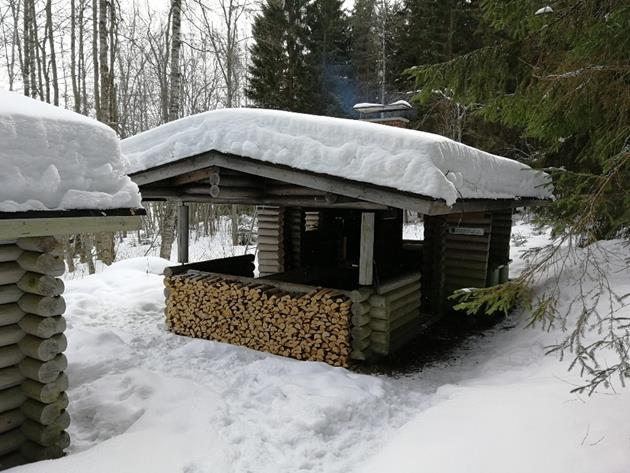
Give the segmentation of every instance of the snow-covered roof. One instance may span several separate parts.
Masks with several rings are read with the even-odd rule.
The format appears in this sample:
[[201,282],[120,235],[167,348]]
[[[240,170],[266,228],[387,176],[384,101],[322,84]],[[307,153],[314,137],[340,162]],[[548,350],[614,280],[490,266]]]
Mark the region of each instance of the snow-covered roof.
[[359,121],[270,110],[241,108],[210,111],[171,122],[122,141],[122,150],[129,162],[128,172],[132,174],[154,167],[212,150],[317,173],[390,188],[432,198],[443,199],[450,206],[459,198],[512,199],[521,197],[550,198],[549,177],[545,174],[519,162],[487,153],[438,135]]
[[110,209],[140,207],[140,197],[137,186],[125,175],[118,137],[109,127],[85,116],[15,93],[0,90],[0,212],[18,212],[38,210]]

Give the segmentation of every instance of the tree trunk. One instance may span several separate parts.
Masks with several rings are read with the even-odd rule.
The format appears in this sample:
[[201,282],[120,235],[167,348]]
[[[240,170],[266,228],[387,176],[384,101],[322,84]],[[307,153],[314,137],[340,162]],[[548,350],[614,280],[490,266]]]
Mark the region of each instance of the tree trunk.
[[[171,49],[171,62],[169,104],[169,110],[168,117],[169,121],[175,120],[179,117],[181,78],[179,59],[181,44],[181,0],[172,0],[171,6],[172,22]],[[170,201],[165,204],[164,213],[162,217],[161,234],[160,257],[169,260],[175,235],[176,215],[177,207],[176,203]]]
[[181,0],[172,0],[171,8],[172,10],[172,24],[171,47],[171,65],[170,80],[169,121],[175,120],[179,117],[181,86],[180,58],[181,40]]
[[99,85],[100,81],[99,70],[99,55],[98,40],[99,36],[98,25],[99,27],[98,18],[98,5],[97,0],[93,0],[92,5],[92,24],[93,28],[92,47],[92,53],[94,81],[93,87],[94,93],[94,104],[97,120],[102,121],[102,116],[100,95],[99,91],[100,87]]
[[168,200],[164,206],[164,212],[162,216],[161,234],[160,257],[164,259],[170,260],[172,247],[175,237],[176,216],[177,210],[177,203]]
[[56,57],[54,43],[53,32],[52,9],[52,0],[47,0],[46,5],[46,23],[48,36],[48,40],[50,52],[50,66],[52,75],[53,103],[54,105],[59,106],[59,87],[57,71]]

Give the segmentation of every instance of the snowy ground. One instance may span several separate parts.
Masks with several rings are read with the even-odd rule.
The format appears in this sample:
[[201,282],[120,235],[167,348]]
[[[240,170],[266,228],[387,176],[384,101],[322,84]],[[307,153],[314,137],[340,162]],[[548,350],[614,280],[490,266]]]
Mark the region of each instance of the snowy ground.
[[[566,371],[567,363],[543,354],[544,347],[558,340],[563,334],[524,328],[526,314],[518,312],[482,336],[469,338],[443,359],[410,373],[395,375],[363,375],[317,363],[295,361],[219,343],[180,337],[164,331],[162,283],[159,273],[166,262],[153,256],[121,261],[95,275],[67,281],[70,399],[72,448],[67,458],[20,467],[15,472],[66,473],[82,472],[185,473],[228,472],[399,472],[482,473],[505,472],[628,473],[630,462],[630,389],[580,396],[568,392],[579,379]],[[604,242],[601,246],[623,258],[607,263],[612,284],[619,294],[630,294],[630,273],[619,261],[630,256],[630,250],[615,242]],[[513,253],[515,271],[523,267],[519,251],[547,242],[547,237],[526,224],[519,224]],[[564,271],[566,294],[573,292],[571,267]]]

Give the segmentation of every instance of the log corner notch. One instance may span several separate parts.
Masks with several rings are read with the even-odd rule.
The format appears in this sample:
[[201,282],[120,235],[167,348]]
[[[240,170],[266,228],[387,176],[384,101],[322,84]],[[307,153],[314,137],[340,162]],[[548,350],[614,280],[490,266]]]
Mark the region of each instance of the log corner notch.
[[64,288],[63,282],[57,277],[63,274],[65,266],[61,254],[61,244],[54,237],[30,237],[0,242],[0,470],[30,462],[61,457],[70,440],[66,430],[71,420],[66,412],[68,379],[64,372],[67,367],[67,358],[62,354],[68,344],[63,333],[67,325],[62,314],[66,307],[62,295]]

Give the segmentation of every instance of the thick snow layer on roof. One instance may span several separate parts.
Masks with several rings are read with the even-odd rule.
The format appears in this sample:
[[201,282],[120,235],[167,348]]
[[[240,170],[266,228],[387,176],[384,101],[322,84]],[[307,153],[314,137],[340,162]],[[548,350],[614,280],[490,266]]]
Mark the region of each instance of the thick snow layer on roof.
[[363,103],[358,103],[353,106],[354,109],[358,109],[372,107],[382,107],[383,105],[384,104],[377,103],[361,102]]
[[125,175],[118,137],[110,128],[94,120],[64,109],[15,93],[0,90],[0,212],[13,212],[37,210],[136,208],[140,206],[140,196],[136,185]]
[[359,121],[258,109],[223,109],[195,115],[166,124],[122,141],[122,149],[129,161],[128,172],[133,173],[211,150],[243,156],[262,161],[396,189],[443,200],[450,206],[459,198],[483,198],[492,199],[526,197],[547,198],[551,196],[548,176],[521,163],[484,152],[438,135]]

